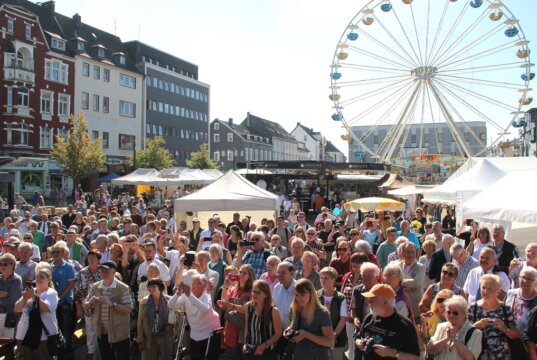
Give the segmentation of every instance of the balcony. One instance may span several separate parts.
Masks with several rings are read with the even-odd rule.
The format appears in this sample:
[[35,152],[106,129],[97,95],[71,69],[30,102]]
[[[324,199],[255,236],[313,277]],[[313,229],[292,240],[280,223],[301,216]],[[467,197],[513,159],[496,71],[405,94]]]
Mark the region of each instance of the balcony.
[[35,83],[34,62],[35,61],[22,58],[17,58],[15,54],[9,53],[5,53],[4,62],[4,78],[7,80],[13,80],[27,82],[31,83]]
[[35,83],[35,74],[32,72],[20,69],[9,69],[4,68],[4,79],[7,80],[12,80],[25,82],[30,83]]

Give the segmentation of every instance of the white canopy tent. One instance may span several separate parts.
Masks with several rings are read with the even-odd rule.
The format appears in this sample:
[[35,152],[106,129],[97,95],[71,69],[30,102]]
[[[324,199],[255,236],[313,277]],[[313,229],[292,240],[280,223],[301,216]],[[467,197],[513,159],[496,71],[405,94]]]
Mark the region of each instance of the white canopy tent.
[[[202,221],[202,227],[206,224],[205,220],[212,216],[214,213],[218,213],[223,222],[228,222],[232,221],[232,216],[234,212],[245,212],[240,215],[248,215],[252,217],[252,221],[258,221],[263,217],[274,217],[279,205],[278,200],[278,196],[262,189],[231,170],[230,170],[213,183],[194,193],[175,200],[174,204],[176,220],[185,219],[196,217]],[[192,215],[187,215],[187,213],[192,213]]]
[[505,175],[505,172],[494,165],[487,159],[480,159],[472,166],[467,166],[468,162],[466,163],[458,170],[443,184],[423,192],[424,195],[423,202],[428,203],[440,203],[454,205],[457,203],[457,197],[462,197],[466,199],[476,194]]
[[152,168],[140,168],[127,175],[111,180],[112,185],[151,185],[159,180],[158,175],[159,177],[159,172]]
[[223,174],[218,169],[208,169],[202,170],[198,169],[178,168],[170,168],[161,170],[160,172],[154,169],[146,169],[140,168],[129,174],[111,181],[113,185],[147,185],[160,187],[190,185],[205,185],[213,182]]

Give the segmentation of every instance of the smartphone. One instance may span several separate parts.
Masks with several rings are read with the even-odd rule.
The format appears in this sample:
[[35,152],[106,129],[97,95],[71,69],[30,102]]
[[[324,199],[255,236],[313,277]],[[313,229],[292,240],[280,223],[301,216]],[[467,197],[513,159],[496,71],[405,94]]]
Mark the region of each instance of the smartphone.
[[195,260],[195,254],[190,252],[188,252],[184,254],[185,258],[184,262],[185,266],[189,267],[192,266]]
[[239,274],[229,274],[228,276],[229,280],[234,281],[239,281],[240,278]]
[[475,220],[471,219],[467,219],[466,221],[466,225],[469,226],[471,226],[473,221]]

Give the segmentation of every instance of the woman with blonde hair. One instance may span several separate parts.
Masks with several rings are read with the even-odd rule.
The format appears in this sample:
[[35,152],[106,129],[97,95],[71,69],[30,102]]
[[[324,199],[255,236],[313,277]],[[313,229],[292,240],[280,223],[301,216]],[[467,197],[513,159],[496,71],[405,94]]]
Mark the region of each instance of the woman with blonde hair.
[[444,304],[445,301],[453,297],[454,293],[448,289],[443,289],[437,293],[431,305],[431,310],[421,314],[421,320],[422,318],[420,335],[425,344],[434,334],[436,330],[438,324],[446,321],[445,305]]
[[[288,340],[296,344],[293,354],[293,359],[305,359],[330,360],[330,350],[334,344],[334,334],[331,321],[330,314],[320,302],[313,285],[308,279],[300,279],[295,284],[293,300],[291,306],[291,323],[288,329],[284,333]],[[290,335],[290,331],[295,333]]]
[[301,262],[303,266],[303,270],[298,270],[295,275],[295,279],[298,280],[304,278],[310,280],[314,286],[316,290],[321,289],[320,276],[319,272],[317,272],[315,268],[319,265],[319,260],[316,254],[310,251],[305,251],[301,258]]
[[477,230],[477,234],[475,239],[471,238],[472,242],[468,246],[466,249],[471,256],[478,260],[479,260],[481,250],[493,244],[491,236],[491,232],[489,228],[485,226],[480,226]]
[[58,303],[58,295],[56,291],[53,287],[51,267],[50,264],[41,262],[36,267],[36,288],[27,287],[23,292],[22,297],[15,303],[15,312],[22,313],[19,323],[17,324],[16,337],[18,345],[21,349],[22,359],[33,359],[38,360],[45,359],[50,360],[53,358],[48,353],[47,342],[48,336],[56,335],[58,332],[58,324],[56,316],[56,310]]

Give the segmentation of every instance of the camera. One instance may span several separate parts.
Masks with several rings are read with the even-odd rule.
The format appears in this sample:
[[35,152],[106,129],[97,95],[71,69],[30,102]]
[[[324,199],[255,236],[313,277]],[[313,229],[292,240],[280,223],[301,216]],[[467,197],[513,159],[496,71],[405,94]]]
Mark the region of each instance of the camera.
[[283,336],[289,340],[290,340],[296,336],[297,335],[297,331],[293,329],[286,329],[288,330],[284,331]]
[[249,247],[254,245],[255,243],[256,242],[251,242],[247,240],[240,240],[239,243],[242,247]]
[[229,274],[228,277],[230,281],[238,281],[240,280],[240,276],[237,274]]
[[373,338],[368,337],[368,338],[363,339],[364,343],[364,354],[369,355],[373,353],[373,345],[375,344]]
[[255,352],[257,347],[256,345],[246,344],[245,344],[243,349],[244,353],[244,354],[249,355],[253,355]]
[[191,252],[187,252],[183,255],[185,256],[184,265],[188,267],[191,267],[193,264],[195,260],[195,253]]
[[26,289],[30,289],[36,286],[36,282],[34,281],[26,281],[24,282],[24,286]]

